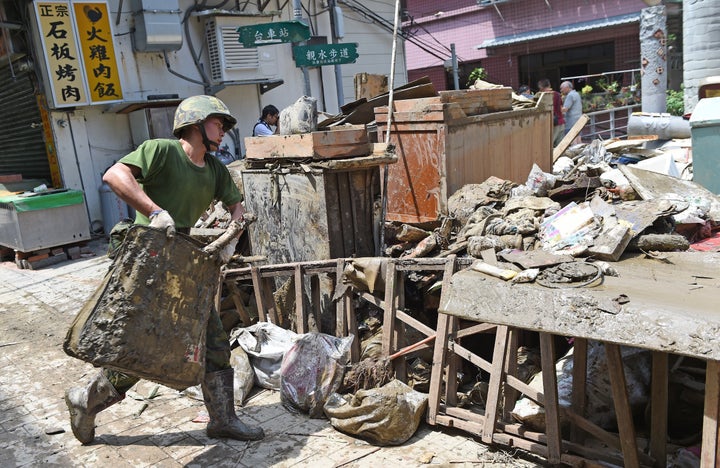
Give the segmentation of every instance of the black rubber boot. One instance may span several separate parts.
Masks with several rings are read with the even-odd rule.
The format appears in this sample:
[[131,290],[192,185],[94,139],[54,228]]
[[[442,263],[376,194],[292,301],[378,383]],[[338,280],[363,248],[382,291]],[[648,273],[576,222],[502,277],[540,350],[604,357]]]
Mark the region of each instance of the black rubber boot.
[[210,438],[228,438],[245,441],[262,439],[264,435],[262,428],[255,426],[247,426],[239,420],[235,412],[234,399],[234,370],[231,368],[216,372],[206,373],[201,386],[210,421],[207,426],[206,433]]
[[65,392],[65,401],[68,407],[72,431],[76,438],[83,444],[88,444],[93,441],[95,433],[95,417],[101,411],[122,400],[125,396],[119,394],[101,370],[99,374],[85,387],[73,387]]

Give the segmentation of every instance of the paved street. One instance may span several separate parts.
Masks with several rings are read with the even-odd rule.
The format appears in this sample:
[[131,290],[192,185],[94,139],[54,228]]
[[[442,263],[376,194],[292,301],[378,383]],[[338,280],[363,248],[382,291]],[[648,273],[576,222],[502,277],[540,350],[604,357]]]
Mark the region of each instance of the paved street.
[[543,466],[536,462],[513,457],[511,452],[489,449],[463,432],[433,429],[423,423],[413,438],[401,447],[379,448],[335,431],[326,419],[312,419],[288,412],[280,403],[279,392],[257,389],[238,413],[248,423],[262,425],[267,437],[260,442],[239,442],[206,438],[203,422],[192,422],[206,416],[204,404],[169,388],[142,380],[128,394],[125,400],[98,415],[95,443],[84,447],[73,437],[63,396],[66,387],[85,383],[97,371],[90,365],[67,356],[61,348],[65,333],[80,307],[97,286],[109,265],[103,241],[93,241],[84,250],[83,258],[36,270],[19,270],[13,262],[0,263],[0,467],[60,466],[169,467],[181,466],[276,467],[304,466],[323,467],[349,466],[366,467],[389,466]]

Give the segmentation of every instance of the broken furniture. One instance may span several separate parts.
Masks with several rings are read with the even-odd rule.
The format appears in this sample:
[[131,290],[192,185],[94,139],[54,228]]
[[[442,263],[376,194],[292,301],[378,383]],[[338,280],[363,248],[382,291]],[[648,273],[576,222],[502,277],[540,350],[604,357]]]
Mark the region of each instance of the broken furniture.
[[0,244],[22,252],[30,252],[41,249],[90,240],[90,235],[83,191],[61,189],[42,192],[30,192],[0,196]]
[[[438,329],[434,357],[428,418],[429,423],[455,427],[480,436],[484,442],[515,446],[543,456],[551,463],[577,464],[585,460],[602,460],[626,466],[665,466],[666,454],[668,383],[668,353],[693,357],[706,362],[705,409],[702,439],[702,467],[714,467],[720,463],[718,420],[720,404],[720,315],[717,311],[719,254],[685,253],[667,253],[663,259],[629,258],[613,264],[620,277],[605,277],[603,283],[593,288],[548,289],[536,284],[511,284],[469,269],[453,275],[441,298]],[[639,451],[627,394],[620,345],[652,350],[651,415],[649,455]],[[585,413],[585,366],[587,339],[602,342],[606,350],[619,436],[602,429],[587,419]],[[481,413],[455,407],[454,390],[451,378],[443,394],[443,374],[452,375],[455,356],[469,360],[491,375],[485,412]],[[535,391],[515,376],[512,363],[516,362],[516,333],[520,329],[540,332],[543,392]],[[552,335],[575,337],[575,357],[571,408],[559,407]],[[499,411],[499,400],[504,394],[504,408],[511,408],[518,391],[545,408],[546,432],[535,432],[509,419],[507,411]],[[488,325],[497,329],[492,362],[485,361],[463,348],[456,340],[462,336],[487,330]],[[580,430],[607,445],[607,450],[595,450],[582,443]],[[560,418],[570,422],[573,432],[569,441],[561,436]],[[459,319],[479,322],[468,330],[459,329]]]
[[257,215],[258,221],[249,227],[249,238],[253,254],[265,256],[270,264],[321,260],[354,256],[367,256],[376,254],[374,207],[380,193],[379,165],[395,162],[395,156],[385,151],[386,145],[369,143],[365,126],[353,126],[347,129],[340,127],[335,130],[295,135],[277,135],[245,139],[248,148],[246,168],[241,171],[247,210]]
[[[403,308],[405,293],[403,278],[405,272],[411,271],[442,274],[441,278],[449,278],[455,269],[468,266],[471,260],[459,260],[452,254],[446,258],[428,258],[406,259],[372,258],[363,259],[343,258],[331,260],[258,266],[222,270],[220,282],[226,284],[238,315],[244,326],[250,326],[251,319],[238,290],[238,282],[251,280],[259,321],[268,321],[289,329],[288,318],[295,324],[294,330],[298,333],[306,333],[312,330],[343,337],[352,334],[356,337],[351,350],[352,362],[358,361],[360,351],[354,300],[364,300],[383,310],[383,356],[389,356],[405,347],[417,345],[414,350],[433,347],[429,339],[424,343],[408,343],[403,331],[406,324],[427,337],[435,336],[435,330],[414,318]],[[377,275],[378,291],[371,292],[343,279],[348,267],[364,260],[377,261]],[[325,305],[320,296],[320,278],[322,274],[330,275],[336,285],[335,296],[335,322],[331,328],[323,329],[319,319],[322,313],[321,308]],[[293,317],[284,317],[272,294],[277,290],[275,278],[292,278],[294,282],[294,302]],[[404,366],[400,365],[395,367],[402,381],[405,377]],[[307,298],[304,293],[304,287],[309,284],[311,293]],[[216,306],[219,311],[221,298],[219,294],[216,298]]]
[[[389,176],[386,220],[410,223],[436,222],[440,215],[447,214],[447,199],[465,184],[479,183],[493,176],[523,184],[534,163],[544,171],[550,171],[552,166],[552,110],[551,99],[541,98],[534,108],[512,110],[511,88],[500,88],[441,92],[437,97],[395,101],[391,121],[389,144],[395,145],[398,163],[389,166]],[[375,109],[379,140],[384,141],[387,132],[388,110],[386,106]]]

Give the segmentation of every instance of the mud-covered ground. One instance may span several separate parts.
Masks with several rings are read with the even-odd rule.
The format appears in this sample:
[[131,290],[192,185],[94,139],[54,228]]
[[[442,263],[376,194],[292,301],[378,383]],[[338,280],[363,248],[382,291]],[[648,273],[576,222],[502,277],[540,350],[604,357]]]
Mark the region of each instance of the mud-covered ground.
[[95,255],[88,253],[82,258],[38,270],[20,270],[11,262],[0,263],[0,466],[49,466],[68,467],[85,466],[144,467],[217,466],[221,467],[308,466],[451,466],[524,467],[545,466],[536,458],[523,458],[514,450],[493,450],[461,431],[437,430],[422,423],[417,433],[404,445],[397,447],[375,447],[337,431],[324,419],[310,419],[303,415],[290,413],[281,405],[278,392],[256,389],[239,413],[247,423],[262,425],[267,437],[258,442],[219,441],[205,437],[204,424],[192,421],[205,413],[202,403],[181,395],[175,390],[143,380],[129,392],[125,400],[101,413],[97,418],[96,441],[84,447],[72,437],[63,396],[66,387],[85,383],[96,371],[92,366],[66,355],[61,348],[65,335],[77,312],[99,284],[110,263],[104,255],[106,246],[96,240],[89,245]]

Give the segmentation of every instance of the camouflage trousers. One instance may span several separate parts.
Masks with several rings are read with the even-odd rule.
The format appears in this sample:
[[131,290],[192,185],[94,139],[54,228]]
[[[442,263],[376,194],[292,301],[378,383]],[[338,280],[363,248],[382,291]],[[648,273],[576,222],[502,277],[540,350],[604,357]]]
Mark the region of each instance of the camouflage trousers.
[[[214,372],[230,368],[230,358],[231,352],[230,347],[229,338],[223,327],[220,317],[213,306],[209,317],[206,332],[205,372]],[[141,379],[118,371],[107,369],[103,369],[105,375],[119,393],[123,395],[134,385]]]

